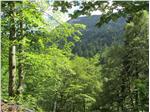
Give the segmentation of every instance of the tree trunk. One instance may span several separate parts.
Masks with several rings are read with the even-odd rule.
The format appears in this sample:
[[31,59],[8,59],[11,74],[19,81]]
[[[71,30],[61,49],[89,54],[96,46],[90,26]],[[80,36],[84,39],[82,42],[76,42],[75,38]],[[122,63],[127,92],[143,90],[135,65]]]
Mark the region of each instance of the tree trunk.
[[[139,112],[139,92],[137,87],[136,86],[135,97],[135,108],[136,106],[135,110],[138,112]],[[139,73],[138,72],[137,65],[134,65],[137,67],[135,69],[136,73],[135,75],[136,79],[139,79]]]
[[[124,67],[121,74],[122,74],[121,79],[121,88],[120,93],[121,97],[120,98],[120,102],[121,112],[124,112],[125,111],[125,107],[124,103],[126,95],[125,96],[126,92],[126,68],[125,70],[126,66],[125,68],[126,65],[124,65]],[[124,62],[126,61],[125,59]]]
[[57,101],[54,101],[54,103],[53,112],[56,112],[57,105]]
[[[19,62],[18,67],[18,82],[19,80],[18,85],[17,92],[18,94],[22,94],[23,90],[23,84],[24,78],[23,63],[23,57],[24,49],[22,44],[23,43],[19,44],[18,51],[19,49],[19,55],[20,53],[18,60],[18,64]],[[20,14],[21,18],[20,23],[20,38],[22,41],[23,37],[23,15],[21,10]],[[21,4],[22,5],[23,5],[22,1]]]
[[84,103],[83,101],[83,112],[86,112],[86,106],[85,99],[83,99]]
[[[11,43],[9,49],[9,83],[8,90],[9,96],[14,96],[15,94],[15,84],[16,70],[16,46]],[[10,35],[9,39],[12,43],[16,38],[16,34],[15,23],[14,15],[15,17],[15,2],[10,2],[10,14],[11,18],[10,23],[11,23],[10,30]]]
[[22,94],[23,90],[23,85],[24,77],[23,64],[21,57],[22,59],[22,53],[24,52],[22,46],[23,45],[19,45],[19,51],[20,49],[19,54],[21,54],[21,55],[18,60],[18,64],[19,62],[18,67],[18,85],[17,92],[18,94]]

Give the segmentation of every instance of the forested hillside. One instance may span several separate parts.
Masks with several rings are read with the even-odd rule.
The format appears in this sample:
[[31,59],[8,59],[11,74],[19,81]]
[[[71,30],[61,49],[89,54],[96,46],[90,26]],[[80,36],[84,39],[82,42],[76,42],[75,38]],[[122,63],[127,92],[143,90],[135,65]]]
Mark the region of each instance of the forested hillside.
[[[1,81],[1,111],[4,112],[148,112],[149,106],[149,54],[148,34],[149,28],[149,2],[147,1],[112,1],[114,2],[106,1],[43,1],[30,1],[26,0],[24,1],[1,1]],[[101,15],[94,16],[90,15],[97,10],[101,12]],[[73,10],[71,14],[69,10]],[[68,18],[65,22],[65,18]],[[71,19],[67,21],[70,17]]]
[[90,57],[94,56],[97,53],[102,51],[105,47],[110,46],[113,44],[123,44],[124,32],[125,18],[122,17],[118,18],[118,20],[114,22],[115,21],[110,21],[109,23],[105,24],[99,28],[96,25],[100,16],[98,15],[91,15],[93,16],[79,17],[76,19],[69,20],[68,22],[72,24],[78,23],[86,25],[86,30],[81,31],[83,35],[80,42],[76,43],[76,45],[73,49],[73,53],[75,53],[79,55],[79,56]]

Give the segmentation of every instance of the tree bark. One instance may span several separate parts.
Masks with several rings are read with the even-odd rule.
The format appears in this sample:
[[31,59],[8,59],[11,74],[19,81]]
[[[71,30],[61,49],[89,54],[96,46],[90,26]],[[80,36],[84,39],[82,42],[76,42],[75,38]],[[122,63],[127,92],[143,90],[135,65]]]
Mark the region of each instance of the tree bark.
[[[21,57],[23,56],[19,57],[18,62],[19,62],[18,67],[18,83],[17,92],[18,94],[22,94],[23,90],[23,85],[24,77],[23,64]],[[20,48],[19,54],[22,54],[23,52],[22,45],[19,45],[19,50]]]
[[[9,81],[8,90],[9,96],[14,96],[15,94],[15,85],[16,69],[16,47],[14,44],[13,46],[11,42],[10,44],[9,51]],[[10,2],[10,14],[11,18],[10,23],[11,23],[10,30],[10,34],[9,39],[12,43],[16,38],[16,34],[15,21],[15,2]]]
[[[24,66],[23,61],[23,57],[24,49],[22,43],[20,43],[18,48],[19,52],[18,65],[18,83],[17,92],[18,94],[22,94],[23,90],[23,86],[24,76],[23,66],[24,68],[23,64]],[[20,14],[21,18],[20,23],[20,38],[22,41],[23,37],[23,15],[21,10]],[[21,2],[22,7],[23,5],[23,3]]]
[[54,103],[53,112],[56,112],[57,105],[57,101],[54,101]]

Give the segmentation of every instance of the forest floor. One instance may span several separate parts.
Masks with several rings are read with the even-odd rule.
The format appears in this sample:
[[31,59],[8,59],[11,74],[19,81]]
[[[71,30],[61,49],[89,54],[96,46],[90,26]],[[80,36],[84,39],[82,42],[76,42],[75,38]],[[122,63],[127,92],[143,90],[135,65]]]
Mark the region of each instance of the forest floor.
[[23,108],[23,107],[19,105],[6,102],[1,100],[1,108],[0,112],[35,112],[32,110]]

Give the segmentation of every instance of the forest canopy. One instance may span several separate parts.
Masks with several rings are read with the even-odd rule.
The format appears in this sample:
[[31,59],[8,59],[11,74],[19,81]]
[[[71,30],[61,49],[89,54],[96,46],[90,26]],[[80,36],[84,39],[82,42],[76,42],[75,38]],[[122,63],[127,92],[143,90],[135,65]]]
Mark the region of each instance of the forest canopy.
[[[148,112],[149,97],[148,99],[149,71],[148,55],[149,50],[148,37],[149,13],[148,11],[149,5],[148,1],[132,1],[128,2],[124,1],[69,1],[55,1],[51,2],[45,1],[26,1],[2,1],[1,4],[1,56],[2,70],[1,74],[2,86],[2,94],[1,103],[2,111],[7,112],[79,112]],[[92,12],[97,10],[101,12],[101,15],[97,15],[97,20],[92,17]],[[73,18],[69,22],[64,19],[67,13],[69,19],[69,17]],[[74,7],[79,7],[71,13],[69,11]],[[91,16],[92,19],[86,19],[80,17],[84,15],[87,18]],[[81,22],[71,22],[80,20],[83,19]]]

